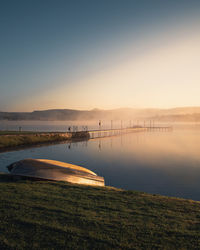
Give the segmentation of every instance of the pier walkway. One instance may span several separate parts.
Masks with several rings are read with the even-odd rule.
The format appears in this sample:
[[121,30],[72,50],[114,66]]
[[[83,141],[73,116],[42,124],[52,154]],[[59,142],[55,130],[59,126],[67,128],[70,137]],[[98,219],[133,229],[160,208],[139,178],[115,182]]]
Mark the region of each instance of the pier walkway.
[[92,130],[86,131],[89,133],[90,139],[99,138],[115,136],[124,134],[137,132],[152,131],[171,131],[173,130],[172,126],[148,127],[136,126],[134,127],[125,128],[115,129],[106,129]]

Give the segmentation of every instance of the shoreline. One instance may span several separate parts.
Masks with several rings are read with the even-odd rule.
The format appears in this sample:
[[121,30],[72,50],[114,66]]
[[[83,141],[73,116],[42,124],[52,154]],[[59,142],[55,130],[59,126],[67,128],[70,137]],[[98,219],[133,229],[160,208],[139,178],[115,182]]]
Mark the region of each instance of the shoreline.
[[54,144],[67,142],[71,142],[83,140],[87,140],[90,138],[89,133],[85,131],[83,132],[31,132],[25,131],[27,132],[14,132],[10,133],[2,132],[5,134],[0,134],[0,153],[16,150],[37,146],[42,146]]

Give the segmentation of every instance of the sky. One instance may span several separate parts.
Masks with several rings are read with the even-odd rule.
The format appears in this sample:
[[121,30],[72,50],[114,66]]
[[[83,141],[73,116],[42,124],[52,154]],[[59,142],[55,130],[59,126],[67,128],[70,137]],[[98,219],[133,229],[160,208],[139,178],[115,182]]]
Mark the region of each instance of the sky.
[[200,0],[194,0],[106,0],[13,0],[0,0],[0,111],[28,111],[50,109],[78,109],[82,110],[95,108],[110,109],[125,107],[136,108],[167,108],[185,106],[200,106],[200,75],[199,71],[200,57]]

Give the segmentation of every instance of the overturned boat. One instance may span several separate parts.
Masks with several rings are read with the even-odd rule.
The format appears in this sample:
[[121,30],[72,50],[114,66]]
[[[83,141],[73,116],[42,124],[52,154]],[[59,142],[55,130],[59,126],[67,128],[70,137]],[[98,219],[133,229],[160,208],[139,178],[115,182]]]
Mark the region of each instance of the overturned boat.
[[39,159],[26,159],[19,161],[12,164],[7,167],[11,174],[18,177],[28,177],[34,179],[44,180],[65,181],[72,183],[100,186],[104,186],[104,178],[97,175],[92,171],[80,166],[62,162],[53,160]]

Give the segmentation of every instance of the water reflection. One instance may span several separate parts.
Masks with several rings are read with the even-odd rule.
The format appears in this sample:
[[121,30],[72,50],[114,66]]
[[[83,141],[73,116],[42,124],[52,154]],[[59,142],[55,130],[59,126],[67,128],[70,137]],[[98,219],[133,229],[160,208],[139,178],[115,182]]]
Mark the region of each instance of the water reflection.
[[200,200],[200,156],[199,152],[200,144],[200,130],[177,130],[173,132],[143,132],[92,140],[72,143],[61,144],[23,150],[14,152],[0,153],[0,171],[6,171],[5,166],[15,161],[25,158],[40,158],[57,160],[79,165],[86,167],[99,175],[104,177],[106,185],[114,186],[121,188],[137,190],[154,193]]

